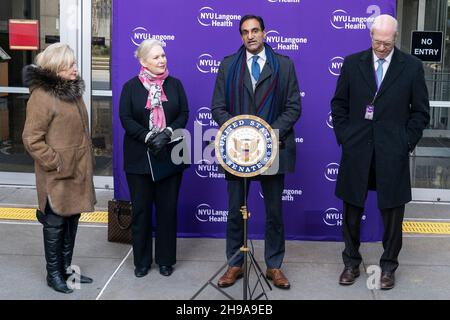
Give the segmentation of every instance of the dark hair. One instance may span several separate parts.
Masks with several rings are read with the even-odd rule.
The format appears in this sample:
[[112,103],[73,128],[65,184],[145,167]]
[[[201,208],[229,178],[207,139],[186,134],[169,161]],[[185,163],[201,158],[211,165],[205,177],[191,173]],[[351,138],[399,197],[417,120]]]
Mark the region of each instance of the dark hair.
[[241,34],[241,27],[244,22],[251,19],[254,19],[258,21],[260,25],[262,31],[266,30],[265,29],[264,22],[262,18],[262,17],[254,15],[246,15],[241,18],[239,26],[239,31]]

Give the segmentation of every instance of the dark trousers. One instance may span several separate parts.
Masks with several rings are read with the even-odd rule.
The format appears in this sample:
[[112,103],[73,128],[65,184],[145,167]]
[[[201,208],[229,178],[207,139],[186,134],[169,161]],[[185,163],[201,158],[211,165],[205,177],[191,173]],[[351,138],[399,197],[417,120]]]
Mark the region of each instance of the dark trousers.
[[153,206],[155,206],[156,225],[155,232],[155,262],[160,265],[174,265],[176,262],[176,243],[177,221],[177,207],[179,190],[181,182],[182,174],[178,174],[157,182],[152,181],[151,175],[139,174],[126,174],[127,181],[130,192],[133,212],[132,232],[134,263],[135,267],[143,268],[151,266],[153,260],[152,223],[152,216]]
[[[402,245],[402,225],[404,214],[405,206],[403,205],[398,207],[386,209],[380,209],[384,226],[383,245],[384,251],[380,260],[380,266],[383,271],[392,272],[396,270],[399,264],[398,258]],[[342,254],[344,264],[349,267],[357,267],[361,263],[362,258],[359,252],[360,242],[360,226],[364,208],[354,206],[344,201],[343,232],[343,237],[345,244],[345,248]]]
[[[284,257],[285,249],[284,226],[282,212],[282,195],[284,188],[284,175],[276,175],[274,176],[261,176],[257,179],[260,181],[264,198],[266,214],[265,229],[265,261],[268,268],[280,268]],[[232,180],[228,181],[229,209],[226,233],[226,253],[228,261],[243,244],[244,240],[243,229],[243,219],[240,209],[244,204],[244,179]],[[229,266],[241,266],[243,263],[243,255],[241,252],[236,258],[229,262]],[[248,181],[247,198],[250,185],[249,179]],[[252,223],[250,218],[249,225]]]

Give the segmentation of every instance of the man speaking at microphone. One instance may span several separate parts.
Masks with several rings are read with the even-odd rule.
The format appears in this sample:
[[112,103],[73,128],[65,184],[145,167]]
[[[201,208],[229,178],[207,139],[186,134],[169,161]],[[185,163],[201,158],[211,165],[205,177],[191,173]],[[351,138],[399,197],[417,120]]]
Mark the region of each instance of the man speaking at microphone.
[[[266,276],[277,287],[284,289],[290,289],[290,283],[281,270],[285,249],[284,229],[282,207],[282,195],[284,188],[284,173],[295,171],[296,149],[293,128],[301,113],[301,99],[294,65],[288,57],[275,53],[271,47],[264,42],[265,35],[263,18],[253,15],[245,15],[240,21],[239,29],[243,44],[235,54],[225,57],[221,63],[215,85],[212,104],[212,117],[221,126],[232,117],[244,114],[255,115],[265,120],[274,129],[279,131],[279,168],[275,175],[259,176],[255,179],[260,181],[264,198],[266,212],[265,231],[265,260],[267,267]],[[231,258],[240,248],[244,243],[243,224],[243,218],[239,209],[244,205],[244,180],[226,173],[226,177],[228,185],[228,196],[229,210],[226,233],[226,253],[229,264],[228,269],[218,282],[218,287],[227,287],[233,285],[237,279],[243,276],[243,253],[238,254],[231,262]]]

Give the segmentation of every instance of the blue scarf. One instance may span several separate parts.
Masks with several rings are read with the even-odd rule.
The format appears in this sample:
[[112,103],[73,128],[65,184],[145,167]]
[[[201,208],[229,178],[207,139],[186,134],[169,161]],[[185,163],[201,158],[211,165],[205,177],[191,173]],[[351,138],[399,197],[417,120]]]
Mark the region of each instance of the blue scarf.
[[[250,108],[248,99],[245,99],[243,82],[246,69],[246,51],[244,46],[241,46],[230,65],[230,74],[227,80],[225,92],[227,108],[228,112],[233,115],[246,114],[250,114]],[[263,93],[261,101],[256,106],[256,115],[267,121],[270,125],[274,121],[279,114],[280,110],[278,110],[276,101],[277,97],[276,93],[277,89],[280,85],[279,74],[279,62],[275,55],[275,53],[271,47],[265,43],[264,43],[267,60],[272,70],[272,74],[270,79],[271,83]]]

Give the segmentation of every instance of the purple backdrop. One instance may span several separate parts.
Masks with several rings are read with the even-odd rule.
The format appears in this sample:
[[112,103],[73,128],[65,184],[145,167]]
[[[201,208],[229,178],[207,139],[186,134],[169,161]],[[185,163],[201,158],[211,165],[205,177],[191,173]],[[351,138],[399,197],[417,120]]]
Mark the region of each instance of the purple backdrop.
[[[289,56],[295,63],[302,97],[303,113],[296,126],[297,156],[296,174],[286,175],[285,192],[283,197],[286,239],[341,240],[342,202],[333,195],[340,156],[340,150],[336,143],[330,120],[330,102],[344,56],[367,48],[371,45],[366,21],[381,13],[395,14],[395,0],[345,0],[337,1],[287,0],[254,0],[250,1],[232,0],[215,1],[211,0],[168,0],[160,1],[134,0],[113,2],[113,51],[112,55],[113,99],[114,193],[116,199],[128,200],[129,196],[123,169],[122,148],[123,132],[118,115],[120,93],[123,84],[138,73],[139,65],[133,56],[138,44],[144,39],[153,37],[164,40],[170,73],[183,82],[189,101],[190,117],[187,127],[192,135],[192,143],[202,144],[202,135],[209,129],[218,127],[211,118],[210,107],[214,84],[220,62],[224,56],[234,53],[242,43],[238,30],[240,17],[246,14],[260,15],[264,18],[267,35],[266,41],[278,52]],[[178,228],[179,236],[198,237],[224,237],[227,211],[226,182],[218,171],[217,165],[204,162],[201,156],[196,155],[195,164],[185,172],[180,195]],[[259,183],[252,183],[249,199],[249,211],[253,214],[249,221],[250,237],[263,239],[265,214]],[[378,241],[382,232],[382,224],[376,205],[376,196],[370,192],[362,227],[362,241]]]

